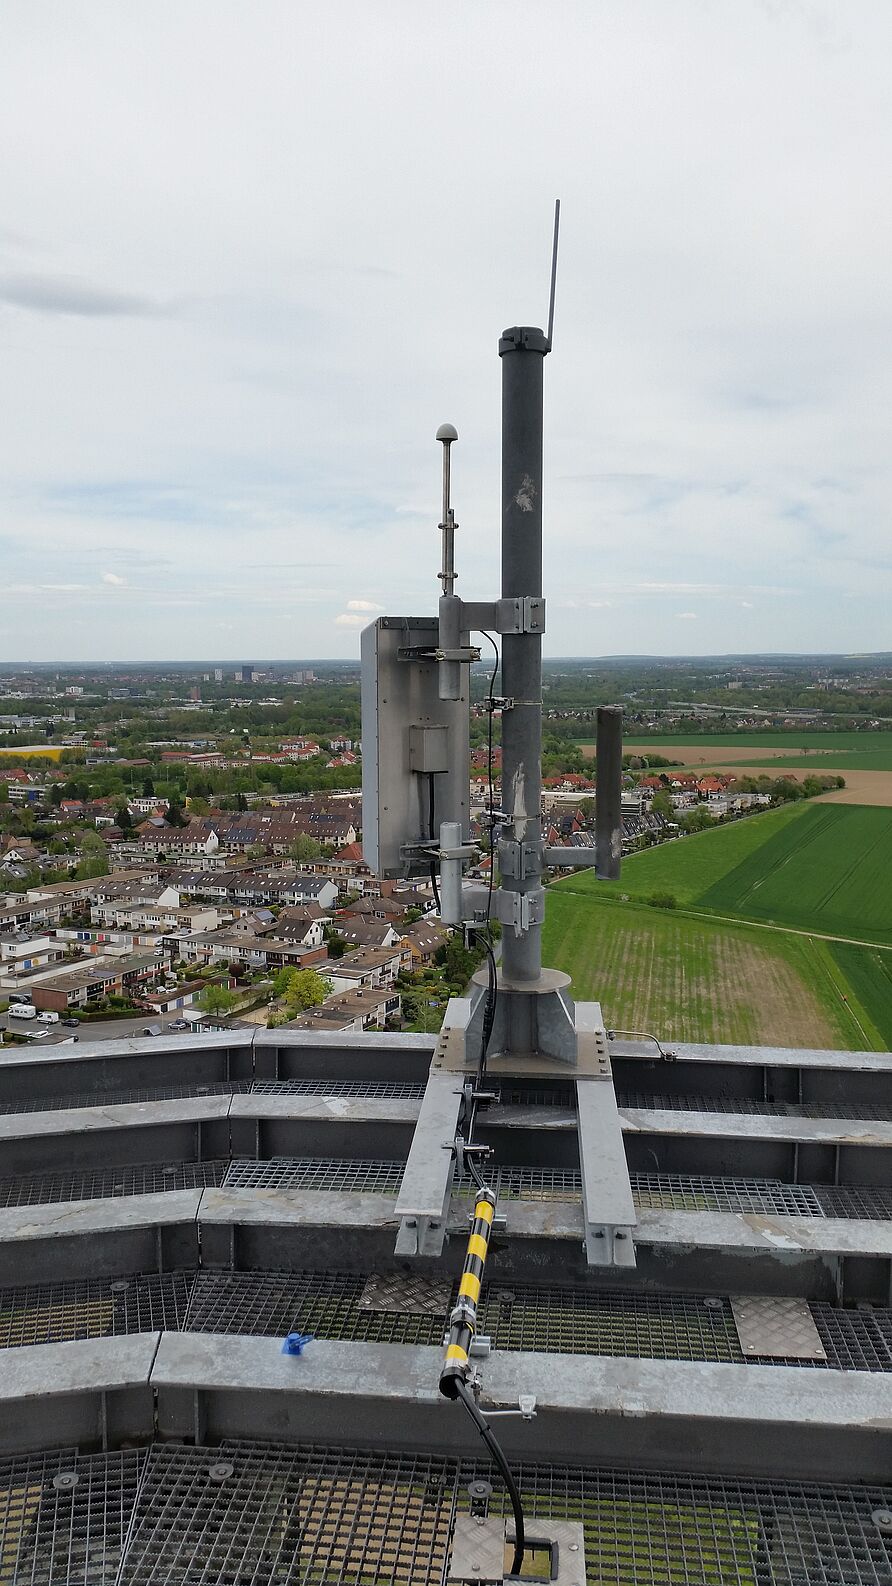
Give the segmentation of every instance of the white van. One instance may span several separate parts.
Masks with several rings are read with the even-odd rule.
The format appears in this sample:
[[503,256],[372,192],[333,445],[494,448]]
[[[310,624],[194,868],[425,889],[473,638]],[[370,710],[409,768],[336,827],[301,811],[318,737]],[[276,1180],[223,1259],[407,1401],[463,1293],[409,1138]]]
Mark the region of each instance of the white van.
[[8,1010],[8,1018],[12,1019],[27,1020],[36,1018],[37,1014],[37,1009],[31,1004],[21,1003],[17,1003],[10,1006]]
[[60,1014],[55,1011],[50,1011],[44,1010],[39,1012],[39,1016],[41,1020],[47,1023],[54,1024],[60,1023]]

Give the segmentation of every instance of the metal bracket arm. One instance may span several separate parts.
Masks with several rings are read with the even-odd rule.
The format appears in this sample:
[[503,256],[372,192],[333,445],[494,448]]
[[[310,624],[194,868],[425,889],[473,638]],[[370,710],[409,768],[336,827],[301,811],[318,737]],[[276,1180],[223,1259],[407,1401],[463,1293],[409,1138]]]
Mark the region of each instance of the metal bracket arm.
[[462,602],[462,626],[469,631],[494,631],[501,635],[528,634],[542,634],[545,630],[546,602],[542,596],[503,597],[493,602]]
[[464,663],[470,663],[480,659],[481,651],[478,646],[468,645],[445,649],[438,647],[401,647],[398,651],[398,658],[403,660],[418,661],[446,661]]

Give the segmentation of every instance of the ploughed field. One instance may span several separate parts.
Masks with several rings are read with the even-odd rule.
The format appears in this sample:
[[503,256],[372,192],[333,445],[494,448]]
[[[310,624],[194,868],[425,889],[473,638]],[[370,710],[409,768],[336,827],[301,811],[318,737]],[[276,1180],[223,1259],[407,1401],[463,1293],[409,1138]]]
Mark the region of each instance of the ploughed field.
[[812,802],[775,809],[626,858],[620,883],[598,883],[589,871],[572,875],[549,889],[544,960],[572,974],[577,997],[599,997],[612,1024],[661,1030],[681,1039],[892,1049],[892,811]]

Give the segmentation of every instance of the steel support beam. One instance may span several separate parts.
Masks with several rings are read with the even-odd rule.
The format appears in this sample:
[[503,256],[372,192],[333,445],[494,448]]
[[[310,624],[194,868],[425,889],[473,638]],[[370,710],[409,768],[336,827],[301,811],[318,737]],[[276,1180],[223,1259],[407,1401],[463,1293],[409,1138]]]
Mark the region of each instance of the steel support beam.
[[396,1205],[396,1214],[400,1222],[394,1253],[403,1256],[439,1256],[443,1249],[455,1163],[453,1150],[462,1102],[462,1081],[457,1075],[431,1068],[421,1105]]

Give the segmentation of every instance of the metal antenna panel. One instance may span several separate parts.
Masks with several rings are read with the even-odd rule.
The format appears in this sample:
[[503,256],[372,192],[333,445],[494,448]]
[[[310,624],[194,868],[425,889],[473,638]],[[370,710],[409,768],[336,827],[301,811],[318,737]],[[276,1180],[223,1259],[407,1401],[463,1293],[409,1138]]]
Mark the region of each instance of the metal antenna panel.
[[[361,694],[363,734],[363,847],[366,864],[384,878],[405,878],[428,873],[432,849],[423,844],[439,846],[439,828],[442,821],[458,822],[465,842],[470,834],[469,662],[457,661],[461,681],[457,700],[439,698],[438,622],[435,617],[383,617],[362,631],[361,642],[362,671]],[[429,806],[433,789],[433,824]]]

